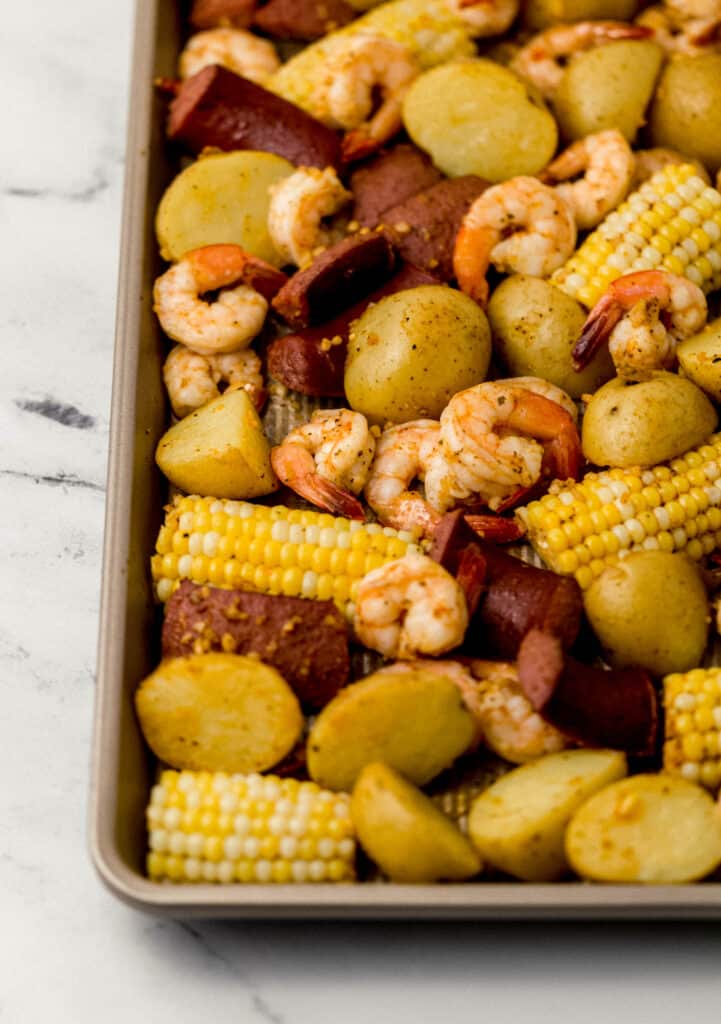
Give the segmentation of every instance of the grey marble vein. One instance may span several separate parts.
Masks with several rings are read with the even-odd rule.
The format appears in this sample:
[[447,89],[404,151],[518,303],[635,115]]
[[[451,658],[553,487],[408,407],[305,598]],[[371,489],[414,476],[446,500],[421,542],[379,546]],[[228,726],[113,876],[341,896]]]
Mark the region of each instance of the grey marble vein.
[[60,402],[49,396],[41,400],[16,399],[14,405],[23,411],[36,414],[40,416],[56,422],[64,426],[82,430],[92,429],[96,424],[96,419],[92,416],[83,413],[73,405]]

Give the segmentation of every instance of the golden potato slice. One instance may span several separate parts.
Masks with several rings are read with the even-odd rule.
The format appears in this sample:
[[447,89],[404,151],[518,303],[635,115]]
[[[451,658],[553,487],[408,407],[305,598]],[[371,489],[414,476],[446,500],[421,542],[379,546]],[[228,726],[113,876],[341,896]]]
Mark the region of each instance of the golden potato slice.
[[342,690],[321,712],[311,730],[308,741],[308,768],[311,778],[325,788],[350,791],[364,767],[370,763],[381,761],[398,771],[415,784],[422,785],[434,778],[470,747],[475,735],[474,721],[466,709],[456,684],[443,676],[421,670],[398,674],[383,669]]
[[369,856],[391,880],[401,883],[428,883],[441,880],[462,880],[478,874],[482,866],[480,858],[471,844],[450,819],[437,809],[430,799],[386,765],[374,762],[364,768],[355,785],[351,801],[351,816],[360,842]]
[[507,873],[528,881],[555,881],[568,869],[563,845],[565,828],[574,811],[593,793],[626,774],[626,761],[623,753],[607,750],[573,750],[549,755],[511,771],[474,800],[469,819],[469,835],[476,848],[484,859]]
[[721,318],[712,321],[698,334],[684,340],[677,347],[677,354],[680,366],[684,373],[716,403],[721,402]]
[[630,777],[607,787],[590,798],[577,810],[568,827],[565,839],[566,854],[573,869],[582,877],[601,882],[632,882],[654,884],[688,883],[703,878],[721,864],[721,815],[711,796],[697,785],[676,777],[649,774]]
[[185,492],[231,499],[248,499],[268,494],[277,489],[277,481],[270,462],[270,446],[264,434],[262,424],[257,412],[245,390],[229,391],[189,415],[174,425],[163,435],[156,449],[156,463],[170,482]]
[[282,266],[282,258],[271,241],[267,226],[269,203],[268,188],[296,170],[288,161],[274,154],[254,151],[237,151],[228,153],[217,153],[199,158],[176,177],[163,195],[157,211],[156,231],[162,257],[169,261],[177,261],[187,252],[206,245],[225,243],[237,244],[250,253],[276,266]]
[[304,720],[297,698],[277,671],[254,658],[230,654],[210,653],[166,660],[140,685],[136,695],[136,707],[145,739],[155,754],[173,768],[238,773],[267,770],[283,759],[291,750],[301,735]]

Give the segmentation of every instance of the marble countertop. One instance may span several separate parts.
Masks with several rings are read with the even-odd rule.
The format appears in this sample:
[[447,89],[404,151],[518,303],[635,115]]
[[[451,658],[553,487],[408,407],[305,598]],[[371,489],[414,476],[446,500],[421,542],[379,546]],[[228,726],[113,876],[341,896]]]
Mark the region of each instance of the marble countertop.
[[0,157],[0,221],[2,280],[0,311],[0,677],[2,681],[0,776],[0,1020],[4,1024],[125,1022],[140,1013],[153,1024],[207,1019],[275,1024],[438,1022],[476,1018],[500,1024],[570,1020],[601,1024],[613,1019],[664,1024],[692,1014],[699,1024],[721,1020],[721,928],[717,925],[382,925],[173,923],[136,914],[115,901],[95,878],[86,850],[86,810],[125,124],[132,17],[132,0],[37,0],[24,4],[4,4],[0,34],[0,78],[4,87]]

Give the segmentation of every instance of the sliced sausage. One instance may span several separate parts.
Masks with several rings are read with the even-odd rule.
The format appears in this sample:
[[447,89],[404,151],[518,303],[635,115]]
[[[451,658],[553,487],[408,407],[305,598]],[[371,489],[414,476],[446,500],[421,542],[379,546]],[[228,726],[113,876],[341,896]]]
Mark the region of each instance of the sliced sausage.
[[352,216],[360,225],[373,228],[380,224],[385,211],[402,203],[407,199],[439,182],[443,177],[425,153],[410,144],[400,144],[387,151],[379,153],[376,157],[354,171],[350,179],[350,187],[356,200]]
[[205,29],[223,26],[228,26],[244,28],[251,24],[254,12],[257,5],[256,0],[194,0],[190,16],[190,24],[197,29]]
[[280,39],[307,41],[315,40],[348,23],[356,16],[356,12],[343,0],[269,0],[256,12],[254,22],[257,27],[267,34]]

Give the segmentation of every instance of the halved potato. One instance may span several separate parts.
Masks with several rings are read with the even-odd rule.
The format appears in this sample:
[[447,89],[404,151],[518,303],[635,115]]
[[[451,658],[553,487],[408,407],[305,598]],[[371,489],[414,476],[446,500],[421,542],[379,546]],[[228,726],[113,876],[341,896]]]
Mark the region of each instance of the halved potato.
[[245,391],[238,390],[225,393],[172,426],[162,437],[156,450],[156,462],[163,473],[175,486],[188,493],[235,499],[248,499],[268,494],[278,487],[270,462],[270,448],[257,412]]
[[721,815],[711,796],[698,786],[683,779],[662,775],[648,775],[630,777],[607,787],[590,798],[575,813],[566,831],[565,848],[571,866],[582,877],[603,882],[636,882],[654,884],[688,883],[703,878],[721,864]]
[[173,768],[204,771],[251,772],[267,770],[283,759],[291,750],[301,735],[304,720],[297,698],[277,671],[255,659],[232,654],[209,653],[183,658],[166,659],[141,685],[136,694],[136,707],[145,739],[155,754]]
[[677,354],[680,365],[685,375],[704,391],[714,402],[721,403],[721,318],[712,321],[699,333],[682,341],[677,347]]
[[568,869],[563,845],[565,828],[574,811],[593,793],[626,774],[626,757],[615,750],[568,750],[547,756],[509,772],[473,801],[469,819],[469,835],[476,848],[485,860],[511,875],[527,881],[555,881]]
[[270,187],[296,170],[290,162],[274,154],[254,151],[236,151],[228,153],[214,153],[201,157],[179,174],[164,193],[157,211],[156,230],[162,257],[169,261],[177,261],[187,252],[203,246],[221,243],[237,244],[250,253],[276,266],[282,266],[282,258],[271,241],[267,226]]
[[475,726],[455,683],[440,675],[421,670],[398,673],[381,670],[342,690],[320,713],[308,737],[308,768],[311,778],[325,788],[350,791],[364,767],[370,763],[381,761],[398,771],[417,785],[423,785],[439,774],[470,747],[475,735]]
[[374,762],[364,768],[354,787],[351,803],[351,815],[360,843],[371,858],[391,880],[402,883],[428,883],[441,880],[460,880],[472,877],[482,869],[481,859],[469,841],[451,820],[439,810],[427,796],[386,765]]

